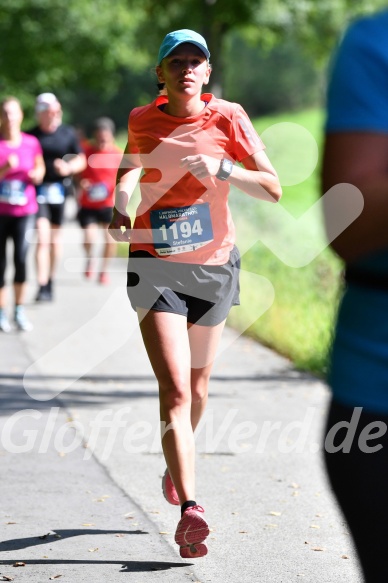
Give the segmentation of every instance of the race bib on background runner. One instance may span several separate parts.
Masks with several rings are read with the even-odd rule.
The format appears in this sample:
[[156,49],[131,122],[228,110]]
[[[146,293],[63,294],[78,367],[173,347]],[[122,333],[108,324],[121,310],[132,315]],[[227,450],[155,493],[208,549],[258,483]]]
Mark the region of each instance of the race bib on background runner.
[[91,185],[87,190],[87,196],[90,201],[96,202],[105,200],[108,198],[109,192],[107,187],[105,183],[98,183]]
[[44,183],[37,187],[37,201],[42,204],[46,203],[51,204],[60,204],[64,202],[65,198],[65,191],[64,187],[62,183]]
[[153,236],[153,241],[155,249],[159,256],[191,252],[211,242],[214,238],[210,212],[209,203],[203,203],[190,206],[177,208],[161,209],[155,210],[150,212],[150,217]]
[[26,193],[26,185],[23,181],[17,180],[5,180],[0,182],[0,201],[7,204],[23,206],[27,204],[28,201]]

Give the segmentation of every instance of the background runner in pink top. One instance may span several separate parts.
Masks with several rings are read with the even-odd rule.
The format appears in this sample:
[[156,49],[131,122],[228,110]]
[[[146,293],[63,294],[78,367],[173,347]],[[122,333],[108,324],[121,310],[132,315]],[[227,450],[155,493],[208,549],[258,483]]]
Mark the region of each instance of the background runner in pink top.
[[35,167],[35,161],[37,156],[42,156],[42,150],[38,140],[33,136],[21,132],[21,140],[20,145],[9,145],[5,139],[0,135],[0,168],[4,166],[11,155],[17,156],[18,161],[16,166],[8,169],[6,173],[1,177],[0,182],[7,181],[22,181],[25,185],[25,191],[26,203],[21,205],[19,204],[10,204],[2,201],[0,196],[0,214],[14,216],[23,216],[37,213],[38,206],[36,200],[36,192],[35,185],[33,184],[29,174]]

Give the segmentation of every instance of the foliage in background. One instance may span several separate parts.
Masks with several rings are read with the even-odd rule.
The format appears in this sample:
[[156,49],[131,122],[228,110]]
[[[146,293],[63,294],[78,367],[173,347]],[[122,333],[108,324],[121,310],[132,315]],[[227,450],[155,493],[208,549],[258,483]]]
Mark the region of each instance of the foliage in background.
[[0,67],[1,71],[0,90],[2,94],[17,94],[27,107],[31,105],[35,94],[46,91],[70,90],[77,85],[81,84],[94,90],[98,95],[112,93],[117,85],[118,79],[118,68],[134,59],[144,66],[144,62],[139,61],[141,55],[130,43],[137,24],[136,18],[128,10],[124,0],[115,0],[114,5],[108,0],[16,0],[12,1],[0,0]]
[[[282,43],[259,51],[256,46],[246,40],[244,36],[237,31],[230,34],[226,47],[225,58],[224,95],[226,99],[243,104],[244,108],[250,116],[257,116],[279,111],[295,111],[323,103],[323,96],[324,76],[322,70],[317,68],[312,57],[304,55],[294,36],[287,36]],[[235,66],[234,63],[239,63],[243,65]]]
[[294,36],[307,52],[312,55],[321,66],[325,64],[329,55],[346,24],[357,15],[369,12],[385,6],[384,0],[366,0],[355,3],[351,0],[329,0],[322,2],[315,0],[241,0],[237,2],[233,0],[171,0],[167,3],[157,2],[153,0],[128,0],[130,8],[141,9],[145,17],[137,29],[139,45],[159,46],[161,40],[168,31],[181,28],[194,28],[203,34],[208,42],[214,70],[209,88],[220,97],[223,90],[223,55],[228,36],[231,32],[237,30],[254,44],[258,51],[282,43],[290,34]]
[[[268,112],[272,99],[263,100],[263,93],[269,96],[276,86],[276,73],[280,70],[284,79],[274,101],[274,110],[313,104],[315,97],[310,95],[309,82],[315,95],[321,85],[320,76],[326,65],[328,57],[347,22],[356,15],[384,6],[385,0],[365,0],[355,3],[350,0],[328,0],[322,3],[315,0],[172,0],[164,3],[153,0],[10,0],[0,0],[0,94],[16,94],[22,101],[28,117],[32,112],[34,96],[44,90],[57,93],[73,121],[80,123],[83,116],[89,124],[92,115],[111,114],[120,127],[125,127],[128,109],[153,98],[155,91],[152,73],[157,49],[166,32],[178,28],[193,28],[204,34],[208,41],[212,55],[213,70],[210,91],[228,98],[232,88],[231,71],[235,71],[239,82],[234,84],[236,100],[244,104],[244,93],[249,100],[250,114]],[[263,74],[259,83],[254,84],[251,63],[255,56],[262,69],[267,71],[268,87],[262,92]],[[284,62],[287,49],[290,67],[287,75]],[[239,95],[237,89],[240,84],[242,89]],[[313,61],[317,72],[313,74]],[[237,52],[229,50],[232,45]]]

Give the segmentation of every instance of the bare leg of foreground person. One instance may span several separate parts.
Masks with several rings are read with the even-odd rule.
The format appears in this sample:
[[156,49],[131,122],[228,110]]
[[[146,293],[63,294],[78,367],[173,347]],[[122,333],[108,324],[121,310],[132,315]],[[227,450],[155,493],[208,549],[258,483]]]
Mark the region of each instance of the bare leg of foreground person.
[[202,516],[203,508],[197,505],[195,498],[195,454],[194,431],[206,407],[210,374],[219,340],[225,323],[210,327],[187,324],[187,318],[177,314],[137,308],[143,340],[152,366],[159,385],[160,415],[162,434],[162,446],[170,478],[175,489],[182,512],[182,517],[177,528],[175,539],[180,548],[181,556],[185,558],[204,556],[207,552],[206,546],[203,542],[209,533],[208,525]]

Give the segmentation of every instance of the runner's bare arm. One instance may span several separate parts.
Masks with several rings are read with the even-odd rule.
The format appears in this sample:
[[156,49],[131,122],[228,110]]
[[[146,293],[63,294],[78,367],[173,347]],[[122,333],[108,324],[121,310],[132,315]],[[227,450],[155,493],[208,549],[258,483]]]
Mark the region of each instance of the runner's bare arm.
[[[388,153],[388,135],[369,132],[343,132],[327,134],[326,138],[322,170],[322,190],[323,194],[335,185],[343,183],[349,183],[357,187],[361,192],[364,198],[364,207],[360,216],[331,243],[335,251],[346,261],[351,261],[363,255],[388,246],[388,231],[386,227],[386,219],[388,211],[388,171],[387,167]],[[334,212],[326,205],[324,206],[326,227],[330,237],[331,222],[335,223],[336,215],[340,212],[346,212],[346,208],[341,208],[337,206]]]
[[64,177],[79,173],[83,171],[87,166],[87,162],[86,157],[84,153],[78,154],[67,154],[63,159],[59,158],[55,159],[53,164],[56,171],[59,175]]
[[131,221],[127,211],[127,206],[139,180],[142,169],[140,165],[140,161],[137,155],[134,156],[129,154],[127,144],[117,173],[115,193],[115,206],[113,210],[113,217],[109,227],[109,231],[114,240],[121,242],[129,242],[131,229]]
[[0,179],[2,179],[7,173],[10,169],[15,168],[18,166],[19,162],[19,158],[17,154],[10,154],[7,160],[4,164],[4,165],[0,166]]
[[42,155],[37,155],[35,158],[34,167],[29,173],[30,178],[34,184],[40,184],[43,180],[46,170],[44,160]]
[[[234,165],[231,173],[227,180],[231,184],[235,186],[252,197],[271,202],[278,202],[283,194],[277,174],[264,151],[260,151],[240,161],[245,168]],[[189,156],[181,160],[181,167],[187,167],[190,172],[199,179],[214,176],[218,173],[220,166],[220,160],[206,155],[202,155]]]

